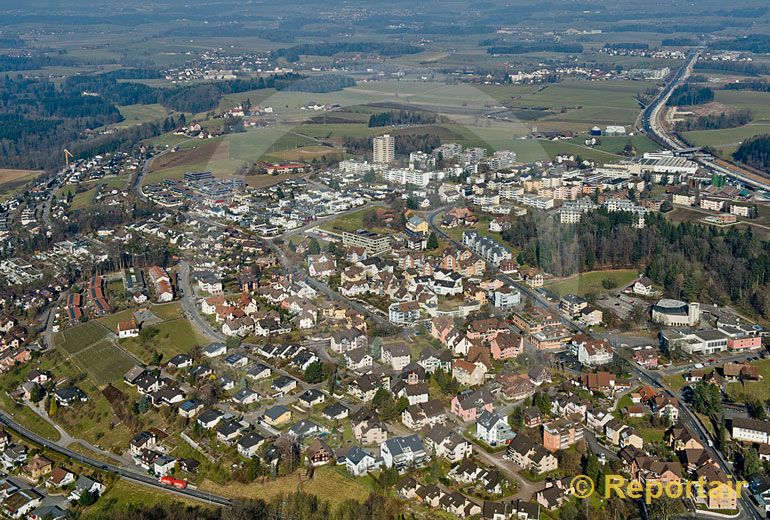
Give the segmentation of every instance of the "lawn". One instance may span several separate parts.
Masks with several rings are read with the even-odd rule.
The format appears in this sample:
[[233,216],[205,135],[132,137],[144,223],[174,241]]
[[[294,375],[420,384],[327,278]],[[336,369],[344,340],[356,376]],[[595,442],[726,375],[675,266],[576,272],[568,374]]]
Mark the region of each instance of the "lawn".
[[[560,296],[567,294],[575,294],[581,296],[591,293],[601,293],[620,289],[635,279],[638,275],[638,271],[630,269],[623,270],[611,270],[587,272],[582,274],[564,279],[560,279],[550,280],[545,283],[545,287]],[[609,278],[615,282],[616,287],[612,289],[605,289],[602,285],[602,281]]]
[[26,406],[16,404],[7,393],[3,392],[0,395],[0,404],[5,412],[10,414],[14,419],[27,428],[37,434],[48,439],[58,441],[60,438],[58,431],[50,424]]
[[728,383],[727,391],[729,396],[734,400],[740,402],[745,402],[750,399],[757,399],[762,402],[766,401],[770,392],[770,359],[762,360],[752,363],[759,371],[763,378],[763,381],[747,381],[743,383]]
[[651,426],[647,420],[641,419],[635,420],[628,420],[629,423],[643,439],[645,444],[655,443],[659,443],[663,442],[664,432],[665,434],[664,428],[656,428]]
[[177,354],[190,352],[196,345],[204,345],[208,343],[205,338],[197,334],[190,322],[183,318],[179,318],[153,325],[158,330],[157,334],[145,342],[139,337],[120,340],[121,346],[145,363],[151,363],[156,352],[162,355],[162,360],[167,360]]
[[76,210],[83,209],[92,205],[93,199],[96,193],[96,189],[88,189],[88,190],[75,194],[71,202],[70,206],[70,210]]
[[619,155],[623,153],[624,147],[630,142],[636,147],[638,156],[640,156],[647,152],[659,151],[659,146],[645,135],[636,135],[628,137],[599,137],[601,144],[595,147],[596,149]]
[[[488,215],[478,214],[479,219],[478,223],[472,226],[460,226],[453,228],[445,228],[441,227],[441,231],[454,240],[458,242],[462,242],[462,237],[465,231],[473,230],[484,236],[491,238],[502,243],[501,233],[489,231],[489,224],[493,218]],[[439,222],[443,219],[444,213],[443,212],[434,219]]]
[[84,520],[94,520],[112,517],[121,513],[130,515],[138,507],[151,507],[155,505],[166,505],[179,504],[180,508],[189,505],[205,506],[200,502],[163,492],[120,479],[118,479],[95,504],[84,510],[81,516]]
[[84,403],[78,403],[69,407],[60,407],[53,418],[67,432],[96,446],[111,450],[115,449],[123,452],[133,435],[128,429],[116,416],[110,404],[95,385],[86,380],[77,384],[88,395],[88,401]]
[[180,302],[175,302],[163,304],[153,305],[151,309],[152,313],[160,319],[166,321],[182,317],[183,315]]
[[303,147],[293,148],[281,151],[272,152],[264,156],[266,160],[275,162],[286,161],[311,161],[314,159],[319,159],[337,157],[341,156],[342,150],[324,146],[301,146]]
[[108,336],[109,332],[105,326],[95,321],[90,321],[71,328],[66,329],[57,335],[55,343],[61,347],[70,354],[74,354],[87,347],[94,344]]
[[370,208],[359,211],[346,214],[325,223],[320,226],[321,229],[336,232],[346,231],[350,232],[354,232],[360,229],[368,229],[374,232],[384,234],[394,234],[394,229],[383,227],[374,227],[368,228],[363,223],[364,215],[375,210]]
[[337,506],[345,500],[351,499],[363,502],[369,497],[370,490],[360,480],[354,479],[336,468],[325,466],[316,469],[314,476],[311,480],[301,483],[298,472],[272,480],[247,484],[230,483],[224,486],[215,484],[208,480],[203,482],[198,488],[204,491],[209,491],[224,496],[230,497],[249,498],[269,500],[280,494],[285,494],[301,490],[305,492],[317,495]]

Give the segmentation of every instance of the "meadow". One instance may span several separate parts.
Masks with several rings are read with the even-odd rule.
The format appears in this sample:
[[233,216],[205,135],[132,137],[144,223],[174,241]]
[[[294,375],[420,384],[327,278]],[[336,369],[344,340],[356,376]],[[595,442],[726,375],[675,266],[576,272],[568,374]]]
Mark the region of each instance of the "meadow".
[[[635,279],[638,275],[638,271],[634,270],[606,270],[602,271],[594,271],[563,279],[548,280],[544,285],[545,287],[559,296],[563,296],[566,294],[575,294],[581,296],[591,293],[598,294],[619,290]],[[602,285],[602,280],[609,279],[614,282],[615,287],[611,289],[605,289]]]

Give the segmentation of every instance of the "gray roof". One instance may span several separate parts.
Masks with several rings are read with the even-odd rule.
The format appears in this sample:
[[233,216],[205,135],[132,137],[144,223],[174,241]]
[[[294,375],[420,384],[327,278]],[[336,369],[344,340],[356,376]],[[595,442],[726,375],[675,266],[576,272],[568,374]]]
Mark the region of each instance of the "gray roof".
[[346,453],[345,458],[354,464],[357,464],[366,457],[370,457],[374,458],[373,456],[357,446],[354,446]]
[[392,438],[385,441],[388,450],[394,457],[402,454],[408,451],[415,453],[422,451],[424,451],[424,446],[421,438],[417,434],[412,435]]
[[276,405],[266,410],[264,415],[269,418],[273,420],[277,419],[287,412],[289,409],[282,405]]
[[481,425],[488,430],[490,429],[502,419],[502,417],[496,413],[492,413],[486,410],[484,410],[478,418],[476,423]]

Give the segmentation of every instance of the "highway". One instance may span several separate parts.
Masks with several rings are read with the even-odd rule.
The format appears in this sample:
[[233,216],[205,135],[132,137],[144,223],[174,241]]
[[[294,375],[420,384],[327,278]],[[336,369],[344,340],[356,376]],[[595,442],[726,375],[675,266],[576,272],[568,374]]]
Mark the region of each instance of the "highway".
[[[675,152],[689,148],[685,143],[681,143],[677,138],[668,134],[661,125],[660,117],[673,90],[684,83],[691,73],[702,51],[696,50],[688,58],[684,65],[679,69],[674,77],[661,91],[658,95],[643,111],[641,115],[641,128],[646,134],[663,147]],[[755,188],[770,190],[770,181],[764,182],[753,177],[749,177],[733,169],[729,169],[719,165],[708,158],[694,155],[693,160],[701,165],[706,171],[721,173]]]
[[180,489],[163,485],[155,478],[126,470],[115,465],[97,460],[59,445],[36,434],[18,423],[5,413],[0,412],[0,424],[29,440],[44,447],[49,450],[60,454],[101,471],[112,473],[132,482],[164,492],[221,506],[229,507],[231,504],[230,500],[224,497],[190,488]]

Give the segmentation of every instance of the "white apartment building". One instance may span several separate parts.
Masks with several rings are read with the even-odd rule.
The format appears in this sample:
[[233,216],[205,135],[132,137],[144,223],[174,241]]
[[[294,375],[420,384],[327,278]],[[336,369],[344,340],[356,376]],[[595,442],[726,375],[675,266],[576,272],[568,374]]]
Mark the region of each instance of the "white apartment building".
[[429,172],[411,169],[389,169],[384,171],[383,176],[386,181],[391,183],[405,185],[414,185],[425,188],[429,184],[431,176]]
[[395,157],[394,139],[390,134],[385,134],[381,136],[377,136],[373,138],[373,162],[378,163],[385,163],[385,164],[393,162]]

